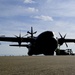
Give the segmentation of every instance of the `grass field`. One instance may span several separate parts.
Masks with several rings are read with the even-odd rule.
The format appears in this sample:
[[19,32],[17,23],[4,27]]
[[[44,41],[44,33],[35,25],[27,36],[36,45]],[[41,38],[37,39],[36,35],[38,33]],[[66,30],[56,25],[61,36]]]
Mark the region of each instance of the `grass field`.
[[4,57],[0,57],[0,75],[75,75],[75,56],[9,56],[11,57],[7,56],[8,57],[2,56]]

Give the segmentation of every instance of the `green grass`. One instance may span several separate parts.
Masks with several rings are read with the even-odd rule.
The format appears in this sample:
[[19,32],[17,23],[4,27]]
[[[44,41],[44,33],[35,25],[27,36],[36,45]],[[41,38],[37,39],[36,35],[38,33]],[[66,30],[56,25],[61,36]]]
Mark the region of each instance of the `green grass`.
[[8,57],[10,56],[7,57],[3,56],[5,57],[0,57],[0,75],[75,75],[75,56],[22,56],[24,57],[18,56],[14,56]]

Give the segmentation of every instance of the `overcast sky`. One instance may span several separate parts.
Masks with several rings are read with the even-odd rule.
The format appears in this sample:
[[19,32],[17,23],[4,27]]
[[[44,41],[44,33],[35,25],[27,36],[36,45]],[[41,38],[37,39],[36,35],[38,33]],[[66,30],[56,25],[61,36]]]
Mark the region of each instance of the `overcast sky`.
[[[36,30],[37,32],[36,36],[42,32],[47,30],[52,31],[55,33],[55,37],[60,37],[58,33],[59,31],[63,36],[67,33],[66,39],[67,38],[75,38],[75,0],[0,0],[0,35],[10,36],[19,35],[19,34],[21,30],[22,35],[25,35],[27,31],[29,31],[31,26],[33,26],[35,32]],[[28,50],[25,48],[9,47],[9,43],[4,43],[6,42],[2,42],[1,41],[2,45],[0,45],[0,55],[24,55],[24,54],[26,55]],[[75,44],[73,43],[71,44],[69,44],[69,48],[72,48],[75,53]],[[66,49],[65,45],[64,45],[60,48],[62,48]],[[10,43],[10,44],[14,44],[12,43]]]

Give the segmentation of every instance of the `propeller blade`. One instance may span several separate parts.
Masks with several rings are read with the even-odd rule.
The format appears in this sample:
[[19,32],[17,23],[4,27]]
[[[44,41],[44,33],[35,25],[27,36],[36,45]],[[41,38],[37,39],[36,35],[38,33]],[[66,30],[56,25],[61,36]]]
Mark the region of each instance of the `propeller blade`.
[[67,43],[65,42],[66,47],[68,47]]
[[28,34],[32,34],[28,31],[27,32]]
[[17,35],[13,35],[17,38],[19,37]]
[[61,34],[59,32],[60,37],[63,38]]
[[18,37],[21,38],[21,29]]
[[23,36],[22,37],[29,35],[27,34]]
[[65,38],[67,34],[65,34],[64,37]]
[[32,34],[36,34],[38,32],[36,31]]
[[21,37],[21,32],[19,35],[20,39]]
[[21,38],[21,32],[20,30],[19,36],[15,35],[13,35],[17,38]]

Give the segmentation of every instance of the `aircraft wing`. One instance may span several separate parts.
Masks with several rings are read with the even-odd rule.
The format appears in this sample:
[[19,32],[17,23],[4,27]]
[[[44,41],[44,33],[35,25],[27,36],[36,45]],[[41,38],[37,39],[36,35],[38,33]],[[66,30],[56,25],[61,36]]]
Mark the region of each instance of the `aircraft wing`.
[[59,33],[59,34],[61,38],[57,38],[58,40],[58,44],[61,45],[64,43],[65,43],[67,47],[68,47],[66,43],[73,43],[71,42],[75,43],[75,39],[68,39],[64,38],[67,36],[66,35],[65,33],[64,37]]
[[75,43],[75,39],[69,39],[62,38],[58,39],[58,44],[62,45],[63,43],[67,44],[65,43]]
[[13,42],[31,42],[35,39],[28,38],[16,37],[0,37],[0,41]]
[[68,43],[73,42],[75,43],[75,39],[65,39],[64,42],[70,42]]

